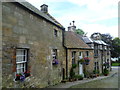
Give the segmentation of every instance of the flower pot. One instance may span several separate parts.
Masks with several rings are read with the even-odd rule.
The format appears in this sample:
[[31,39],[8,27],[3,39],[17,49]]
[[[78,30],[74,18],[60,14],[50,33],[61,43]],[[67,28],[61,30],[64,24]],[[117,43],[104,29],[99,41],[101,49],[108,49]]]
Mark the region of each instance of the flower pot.
[[16,76],[15,81],[16,81],[20,80],[20,76]]
[[97,78],[99,75],[100,74],[96,74]]
[[104,76],[108,76],[108,74],[104,74]]

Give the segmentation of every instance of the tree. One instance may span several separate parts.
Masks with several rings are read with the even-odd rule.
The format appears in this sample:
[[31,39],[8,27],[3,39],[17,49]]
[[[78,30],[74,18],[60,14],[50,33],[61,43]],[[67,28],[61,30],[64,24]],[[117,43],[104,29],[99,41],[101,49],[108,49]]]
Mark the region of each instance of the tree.
[[76,29],[75,33],[76,32],[78,34],[83,36],[85,33],[82,29]]
[[112,45],[113,49],[111,53],[111,56],[114,58],[119,58],[120,56],[120,39],[117,37],[112,40]]

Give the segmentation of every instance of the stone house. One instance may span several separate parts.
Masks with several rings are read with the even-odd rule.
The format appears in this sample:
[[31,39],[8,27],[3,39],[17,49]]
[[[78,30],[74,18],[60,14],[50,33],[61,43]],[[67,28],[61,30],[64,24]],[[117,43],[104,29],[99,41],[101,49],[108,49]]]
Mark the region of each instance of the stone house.
[[[81,39],[79,35],[75,33],[76,27],[73,22],[72,26],[68,27],[68,31],[65,31],[65,28],[48,13],[48,6],[44,4],[41,6],[41,10],[39,10],[27,2],[3,2],[1,3],[2,7],[2,33],[0,33],[2,37],[2,42],[2,54],[0,54],[2,58],[2,87],[5,88],[26,88],[33,87],[40,88],[45,87],[50,85],[54,85],[60,82],[64,79],[70,76],[70,70],[73,64],[77,64],[77,68],[75,69],[75,73],[81,75],[85,75],[85,72],[90,72],[92,73],[95,68],[102,68],[97,64],[93,64],[98,62],[103,63],[107,61],[110,62],[110,53],[108,48],[106,51],[105,47],[106,45],[102,44],[104,48],[104,51],[101,51],[97,48],[101,45],[95,40],[93,40],[92,45],[87,43],[87,44]],[[90,61],[88,65],[84,65],[78,62],[81,58],[83,58],[86,57],[90,58]],[[102,53],[101,55],[108,55],[107,57],[105,56],[102,62],[100,62],[102,57],[98,55],[98,51]],[[96,58],[96,52],[98,56]],[[94,61],[95,58],[97,62]]]
[[[36,8],[27,2],[2,2],[2,87],[5,88],[10,88],[37,87],[42,88],[40,87],[45,87],[49,85],[53,85],[60,82],[65,76],[66,60],[66,55],[65,50],[63,46],[63,32],[65,31],[64,27],[51,16],[48,12],[48,6],[44,4],[41,6],[41,10],[36,9]],[[24,82],[21,81],[25,80],[24,81]]]
[[[104,69],[104,68],[108,68],[106,69],[111,70],[111,57],[110,46],[102,40],[102,37],[100,33],[93,33],[91,36],[92,39],[95,43],[96,41],[97,47],[99,49],[96,50],[98,53],[96,57],[97,60],[99,57],[100,61],[99,60],[100,73],[102,73]],[[106,64],[106,65],[105,66],[105,64]]]
[[[109,63],[109,65],[107,67],[110,71],[111,65],[111,60],[110,49],[109,45],[105,43],[105,42],[101,40],[100,36],[98,34],[99,38],[97,36],[96,34],[92,34],[91,37],[91,38],[84,36],[86,37],[82,37],[82,38],[86,44],[87,44],[92,48],[94,49],[94,70],[96,70],[100,72],[98,73],[103,73],[103,69],[105,68],[105,66],[102,64]],[[97,37],[97,39],[95,38]]]
[[[69,77],[70,77],[70,71],[72,67],[73,64],[76,64],[77,66],[74,71],[75,71],[75,74],[78,75],[83,75],[84,77],[85,73],[86,72],[93,72],[94,68],[94,66],[93,68],[94,64],[93,60],[94,62],[93,58],[94,60],[93,54],[94,56],[93,51],[94,50],[85,43],[85,42],[80,39],[78,34],[75,33],[76,27],[73,22],[73,25],[68,27],[68,31],[65,32],[64,37],[64,45],[66,49],[66,76]],[[90,62],[89,65],[85,65],[80,63],[79,60],[85,57],[89,57],[90,58]]]

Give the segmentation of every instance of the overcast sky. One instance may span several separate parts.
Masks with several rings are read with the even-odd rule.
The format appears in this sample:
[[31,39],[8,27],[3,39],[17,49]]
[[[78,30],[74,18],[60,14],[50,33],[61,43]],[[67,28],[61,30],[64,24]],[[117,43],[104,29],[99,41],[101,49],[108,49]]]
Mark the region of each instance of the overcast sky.
[[74,20],[75,22],[76,27],[82,29],[83,31],[89,33],[86,35],[90,36],[92,33],[97,32],[104,33],[108,33],[114,37],[118,37],[118,1],[120,0],[25,0],[29,2],[37,8],[40,9],[40,6],[43,4],[47,4],[48,6],[48,12],[58,21],[66,28],[70,25],[68,24]]

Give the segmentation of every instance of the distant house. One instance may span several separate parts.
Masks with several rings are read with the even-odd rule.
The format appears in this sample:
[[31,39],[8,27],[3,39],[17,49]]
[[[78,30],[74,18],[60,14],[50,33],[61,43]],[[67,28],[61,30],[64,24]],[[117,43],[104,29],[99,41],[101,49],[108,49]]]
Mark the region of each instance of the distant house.
[[65,75],[65,68],[66,62],[65,64],[66,57],[65,50],[63,46],[63,32],[65,31],[64,27],[51,16],[48,12],[48,6],[44,4],[41,6],[41,10],[36,9],[36,8],[27,2],[2,2],[2,45],[3,43],[2,50],[3,54],[2,55],[2,87],[7,88],[11,88],[32,87],[45,87],[49,85],[53,85],[60,82],[63,78]]
[[[93,72],[94,69],[93,64],[94,64],[93,60],[94,62],[93,58],[94,60],[93,55],[93,49],[86,44],[85,42],[80,39],[78,34],[75,33],[76,27],[75,25],[74,27],[74,23],[73,25],[68,27],[68,31],[65,32],[64,37],[64,45],[66,49],[66,58],[67,56],[66,61],[66,73],[67,77],[70,77],[70,73],[72,66],[76,64],[77,66],[75,70],[74,70],[76,75],[81,75],[85,76],[85,73],[88,72]],[[90,62],[89,61],[89,65],[87,65],[78,61],[81,59],[82,59],[86,58],[84,57],[89,58]]]
[[[92,33],[91,38],[87,37],[88,36],[82,37],[82,38],[86,44],[87,44],[92,48],[94,49],[94,70],[100,72],[98,73],[103,73],[104,68],[106,68],[108,68],[110,71],[111,67],[111,60],[110,49],[109,45],[105,43],[105,42],[101,40],[101,38],[100,34],[93,34]],[[107,66],[105,67],[105,64],[107,64]]]
[[94,46],[94,51],[95,55],[94,58],[98,61],[99,65],[99,69],[100,73],[102,73],[105,67],[106,68],[110,71],[111,69],[111,54],[110,50],[111,50],[109,45],[103,41],[102,42],[102,37],[100,33],[93,33],[91,36],[92,40],[96,43]]

